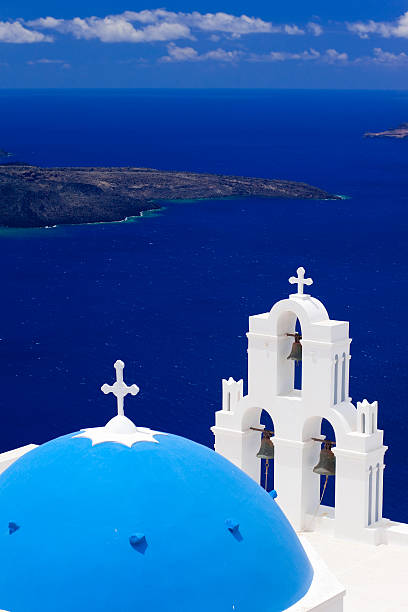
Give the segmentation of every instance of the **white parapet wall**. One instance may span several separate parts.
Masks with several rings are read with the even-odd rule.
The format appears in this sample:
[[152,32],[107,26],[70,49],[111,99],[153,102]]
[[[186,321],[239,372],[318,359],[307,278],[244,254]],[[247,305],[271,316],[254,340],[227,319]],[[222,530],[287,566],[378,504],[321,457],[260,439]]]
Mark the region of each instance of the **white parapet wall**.
[[[403,546],[408,547],[408,524],[392,521],[383,517],[380,523],[365,529],[366,533],[365,542],[377,545],[381,544],[395,546]],[[309,516],[305,528],[301,533],[319,532],[330,537],[336,537],[335,508],[322,505],[315,514]],[[353,540],[355,538],[341,538]]]
[[24,455],[38,446],[34,444],[30,444],[25,446],[14,449],[0,454],[0,474],[5,471],[8,467],[18,459]]

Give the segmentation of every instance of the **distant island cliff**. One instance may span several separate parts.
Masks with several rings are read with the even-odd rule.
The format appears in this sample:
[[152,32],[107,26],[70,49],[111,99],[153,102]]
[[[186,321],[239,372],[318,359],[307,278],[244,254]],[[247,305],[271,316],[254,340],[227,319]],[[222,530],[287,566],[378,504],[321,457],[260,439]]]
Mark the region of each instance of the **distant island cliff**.
[[303,183],[281,180],[157,170],[144,168],[90,167],[66,168],[44,168],[16,163],[0,165],[0,225],[11,227],[36,227],[69,224],[118,221],[130,216],[138,216],[144,211],[161,208],[161,203],[165,200],[236,197],[295,198],[304,199],[339,199],[339,197],[318,188]]
[[402,139],[408,136],[408,123],[401,123],[398,127],[380,132],[366,132],[363,137],[376,138],[391,138]]

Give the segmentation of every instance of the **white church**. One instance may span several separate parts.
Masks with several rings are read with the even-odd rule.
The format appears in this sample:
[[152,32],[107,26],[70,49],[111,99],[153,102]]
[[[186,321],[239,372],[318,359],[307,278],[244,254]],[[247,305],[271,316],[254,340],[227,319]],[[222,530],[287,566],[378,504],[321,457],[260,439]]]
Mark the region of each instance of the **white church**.
[[[124,362],[115,362],[116,382],[102,385],[102,392],[116,396],[117,414],[104,426],[88,427],[38,446],[33,444],[0,454],[0,610],[8,612],[136,612],[275,612],[408,611],[408,526],[382,517],[385,445],[377,424],[378,402],[363,399],[354,405],[349,395],[350,345],[348,322],[331,320],[323,304],[303,290],[313,282],[300,267],[289,281],[298,291],[277,302],[268,313],[250,316],[248,338],[248,393],[244,395],[244,381],[222,380],[222,409],[215,414],[215,452],[182,437],[136,425],[124,414],[124,396],[138,394],[138,386],[124,384]],[[335,508],[324,505],[324,496],[328,479],[335,480]],[[323,418],[332,425],[335,440],[327,440],[320,431]],[[260,422],[263,410],[272,418],[273,430],[266,429]],[[268,492],[267,478],[273,479],[275,488]]]

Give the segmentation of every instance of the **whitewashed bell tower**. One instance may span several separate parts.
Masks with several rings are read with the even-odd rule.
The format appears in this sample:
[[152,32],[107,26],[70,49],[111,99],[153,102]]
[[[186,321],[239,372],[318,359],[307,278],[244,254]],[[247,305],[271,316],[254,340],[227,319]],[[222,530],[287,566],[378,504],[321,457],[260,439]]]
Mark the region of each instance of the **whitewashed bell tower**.
[[[216,413],[216,423],[212,430],[215,436],[215,450],[234,463],[259,482],[261,462],[256,456],[260,443],[261,433],[251,428],[263,429],[259,419],[264,409],[273,419],[275,435],[272,439],[275,448],[274,479],[278,502],[296,529],[300,531],[318,527],[330,528],[336,536],[380,543],[382,536],[382,511],[384,456],[387,447],[383,445],[383,432],[377,429],[377,403],[359,402],[354,407],[349,396],[350,339],[348,322],[330,320],[327,311],[320,301],[304,293],[304,285],[311,285],[313,281],[304,277],[304,268],[298,268],[296,277],[290,277],[289,282],[298,286],[298,291],[287,299],[277,302],[269,312],[249,317],[248,339],[248,394],[243,396],[243,381],[223,380],[223,408]],[[319,520],[320,476],[312,471],[318,460],[321,446],[313,438],[321,438],[321,424],[323,417],[329,421],[335,431],[336,445],[333,451],[336,457],[335,512],[325,511],[326,521]],[[297,320],[301,326],[302,364],[297,366],[288,358],[291,348]],[[302,368],[302,388],[295,388],[295,367]]]

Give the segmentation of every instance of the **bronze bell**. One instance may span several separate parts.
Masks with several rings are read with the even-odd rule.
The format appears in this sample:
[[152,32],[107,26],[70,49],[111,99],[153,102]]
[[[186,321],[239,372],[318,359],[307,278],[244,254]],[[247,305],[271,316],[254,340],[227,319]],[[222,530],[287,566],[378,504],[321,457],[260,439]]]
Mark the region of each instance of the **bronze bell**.
[[294,338],[294,343],[293,341],[291,352],[287,359],[293,360],[297,363],[302,361],[302,346],[300,342],[302,336],[298,333],[297,332],[293,334],[286,334],[289,336],[293,336]]
[[259,450],[256,456],[259,458],[268,460],[274,458],[274,447],[273,443],[271,439],[272,433],[268,430],[264,430],[262,433],[261,445]]
[[313,468],[313,472],[325,476],[335,476],[335,469],[336,459],[334,454],[331,448],[331,442],[324,442],[324,449],[321,449],[319,461],[317,465]]

